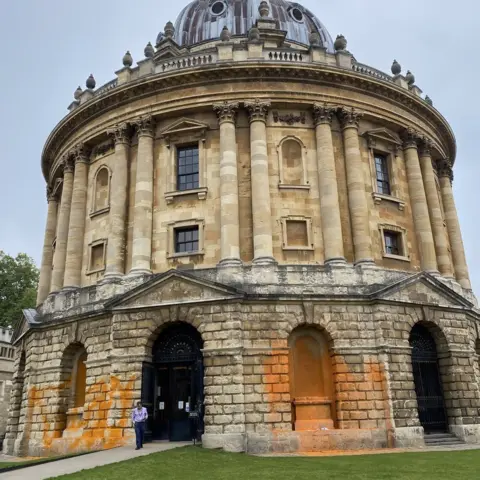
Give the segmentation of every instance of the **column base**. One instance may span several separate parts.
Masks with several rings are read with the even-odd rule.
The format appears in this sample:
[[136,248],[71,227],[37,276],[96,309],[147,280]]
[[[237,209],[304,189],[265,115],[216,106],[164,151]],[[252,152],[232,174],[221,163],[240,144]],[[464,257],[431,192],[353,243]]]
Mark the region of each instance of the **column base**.
[[334,257],[324,261],[325,266],[336,267],[342,267],[347,265],[347,262],[345,258],[343,257]]
[[127,276],[130,277],[135,277],[140,276],[151,275],[152,273],[153,272],[149,269],[137,269],[133,268],[135,269],[131,269]]
[[222,268],[239,267],[243,267],[243,262],[238,258],[233,257],[229,258],[226,258],[221,260],[217,265],[217,267]]
[[372,259],[362,259],[354,263],[355,268],[356,267],[361,267],[359,268],[367,270],[369,269],[373,269],[377,268],[377,265],[376,265],[374,260]]
[[64,286],[61,291],[64,292],[71,292],[76,290],[82,287],[78,286]]
[[441,275],[439,271],[437,270],[425,270],[425,272],[435,277],[440,277]]
[[268,256],[263,256],[265,257],[258,257],[253,260],[252,264],[256,266],[272,266],[277,265],[277,261],[272,257]]
[[98,281],[98,285],[102,285],[116,283],[120,283],[122,279],[124,276],[124,274],[110,273],[112,274],[105,274],[104,278],[99,282]]

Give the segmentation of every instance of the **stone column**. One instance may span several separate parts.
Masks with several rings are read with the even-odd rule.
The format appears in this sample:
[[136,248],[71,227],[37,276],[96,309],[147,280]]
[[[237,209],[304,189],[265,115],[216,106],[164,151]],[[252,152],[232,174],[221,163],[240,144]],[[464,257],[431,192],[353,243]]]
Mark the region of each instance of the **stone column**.
[[324,243],[325,263],[334,264],[344,264],[346,261],[344,256],[343,241],[335,162],[331,125],[332,120],[335,113],[335,109],[326,105],[316,104],[314,107],[314,117],[316,128],[316,140],[320,201],[322,229]]
[[431,151],[431,141],[424,138],[420,152],[420,162],[428,209],[433,235],[437,261],[439,270],[442,275],[446,277],[453,277],[453,271],[448,248],[448,242],[443,219],[432,162]]
[[404,151],[409,192],[412,212],[414,224],[420,256],[420,261],[422,270],[432,273],[438,273],[435,249],[426,196],[419,159],[416,133],[409,129],[406,134],[403,147]]
[[253,223],[254,257],[253,264],[272,264],[277,263],[273,257],[272,225],[270,195],[269,183],[268,160],[266,125],[268,110],[271,104],[269,101],[263,101],[259,99],[244,102],[249,112],[250,124],[251,160],[252,209]]
[[238,180],[237,149],[236,138],[236,126],[235,122],[237,110],[239,106],[238,102],[226,102],[218,104],[214,104],[213,107],[218,116],[220,129],[220,203],[221,215],[220,219],[221,235],[221,256],[220,265],[225,266],[234,266],[241,265],[240,252],[239,213]]
[[133,226],[132,265],[130,274],[140,275],[151,273],[152,239],[153,191],[154,135],[154,121],[149,115],[138,120],[135,125],[138,132],[138,148],[135,193]]
[[89,162],[89,157],[88,152],[84,144],[79,144],[74,148],[75,169],[69,227],[64,285],[64,288],[76,288],[81,286],[81,274],[83,255],[83,249],[85,241],[85,233],[86,211]]
[[113,137],[115,144],[115,158],[111,182],[110,205],[110,232],[108,240],[105,279],[119,277],[124,274],[125,264],[126,232],[127,217],[129,164],[130,142],[130,127],[126,124],[119,124],[107,133]]
[[360,147],[358,131],[359,125],[359,121],[362,115],[352,109],[343,108],[340,113],[340,117],[343,129],[343,138],[345,154],[347,185],[350,215],[353,233],[353,240],[356,264],[373,263],[373,259],[372,244],[369,221],[369,215]]
[[37,298],[37,305],[40,305],[47,297],[50,291],[50,287],[52,274],[53,258],[53,243],[55,236],[57,225],[57,219],[58,201],[51,189],[47,187],[47,191],[48,207],[43,249],[41,265]]
[[452,254],[455,277],[462,287],[466,289],[471,289],[471,285],[469,275],[464,248],[460,227],[455,204],[452,187],[453,176],[452,165],[448,160],[443,160],[439,166],[439,179],[446,223]]
[[73,183],[73,174],[74,168],[72,158],[66,158],[63,165],[64,171],[64,176],[61,200],[59,209],[55,251],[53,261],[53,271],[50,292],[56,292],[62,289],[63,285],[65,269],[67,243],[69,231],[68,232],[70,215]]

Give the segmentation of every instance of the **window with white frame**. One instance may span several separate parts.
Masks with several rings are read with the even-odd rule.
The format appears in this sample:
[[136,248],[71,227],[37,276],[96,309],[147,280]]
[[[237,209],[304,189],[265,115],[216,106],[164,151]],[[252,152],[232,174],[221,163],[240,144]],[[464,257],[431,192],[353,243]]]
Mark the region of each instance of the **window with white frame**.
[[193,219],[191,220],[171,222],[168,226],[168,246],[167,257],[170,258],[197,255],[204,255],[204,221],[201,219]]
[[380,232],[384,257],[398,260],[409,261],[409,256],[406,238],[406,230],[400,227],[393,225],[379,225]]

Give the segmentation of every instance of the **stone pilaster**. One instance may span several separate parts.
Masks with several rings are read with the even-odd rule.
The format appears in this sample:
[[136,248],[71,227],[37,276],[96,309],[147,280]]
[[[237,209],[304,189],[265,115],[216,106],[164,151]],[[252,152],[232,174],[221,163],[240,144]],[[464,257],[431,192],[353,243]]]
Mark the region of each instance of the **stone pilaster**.
[[64,159],[63,169],[64,173],[63,185],[59,211],[55,250],[54,254],[52,280],[50,290],[52,292],[56,292],[62,289],[64,282],[65,265],[66,259],[68,235],[72,196],[73,184],[73,175],[74,167],[72,159],[69,157]]
[[368,207],[358,133],[359,125],[359,121],[362,115],[352,109],[343,108],[340,112],[340,117],[343,129],[343,138],[345,154],[347,183],[349,206],[353,235],[353,240],[356,264],[373,263],[372,242],[369,223],[369,214]]
[[333,264],[338,263],[345,263],[340,211],[337,182],[334,152],[331,127],[331,123],[336,109],[327,105],[317,104],[314,107],[314,117],[316,129],[317,155],[320,201],[322,229],[324,243],[325,259],[325,263]]
[[432,273],[438,273],[436,255],[426,195],[423,181],[418,152],[417,137],[416,132],[410,129],[406,133],[404,139],[404,151],[407,177],[412,213],[420,256],[420,261],[422,270]]
[[85,232],[86,213],[89,159],[89,153],[84,144],[80,144],[75,147],[73,154],[75,165],[75,169],[69,227],[65,273],[64,282],[64,288],[76,288],[81,286],[81,274],[83,255],[83,251]]
[[237,149],[236,136],[236,114],[239,106],[239,102],[223,102],[225,103],[214,104],[213,107],[218,116],[220,129],[220,207],[221,213],[220,217],[221,239],[221,256],[220,265],[225,266],[234,266],[241,265],[240,252],[239,213],[238,180]]
[[462,287],[466,289],[471,289],[471,285],[469,275],[461,232],[454,199],[452,185],[453,177],[452,164],[447,160],[443,160],[439,166],[439,178],[445,218],[452,254],[455,277]]
[[46,226],[45,231],[42,257],[39,281],[37,296],[37,305],[40,305],[48,296],[50,289],[53,261],[53,242],[54,242],[57,225],[57,218],[58,202],[57,197],[53,194],[51,189],[47,187],[47,195],[48,205]]
[[258,99],[244,102],[249,113],[250,123],[251,165],[252,205],[254,252],[253,264],[272,264],[276,263],[273,257],[272,225],[269,180],[266,123],[269,108],[271,104],[269,101]]
[[453,271],[449,253],[447,235],[444,226],[444,222],[436,183],[431,154],[431,141],[425,138],[421,144],[420,155],[420,163],[423,180],[433,236],[438,268],[441,274],[446,277],[453,277]]
[[152,239],[152,230],[153,192],[154,122],[151,116],[146,116],[141,118],[135,123],[138,133],[138,149],[134,209],[133,230],[132,263],[131,274],[151,274]]
[[105,278],[113,278],[123,276],[125,267],[126,232],[127,216],[128,192],[128,170],[130,147],[130,127],[126,124],[121,124],[116,126],[107,133],[114,138],[115,145],[115,158],[113,172],[111,181],[110,202],[110,231],[107,249],[107,254]]

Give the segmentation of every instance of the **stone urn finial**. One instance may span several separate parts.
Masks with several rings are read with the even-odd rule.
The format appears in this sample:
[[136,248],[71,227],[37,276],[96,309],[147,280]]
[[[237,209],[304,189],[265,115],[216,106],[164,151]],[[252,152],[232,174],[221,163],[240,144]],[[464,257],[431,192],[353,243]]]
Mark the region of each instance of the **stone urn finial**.
[[261,18],[265,18],[269,17],[270,13],[270,7],[268,3],[264,0],[260,3],[258,10]]
[[431,98],[427,95],[426,94],[425,101],[428,105],[433,106],[433,102]]
[[335,41],[334,43],[334,47],[336,51],[345,51],[347,47],[347,41],[343,34],[341,34],[337,36]]
[[175,33],[175,29],[173,24],[170,20],[165,26],[164,33],[166,38],[171,38],[173,37]]
[[415,82],[415,77],[411,71],[409,69],[405,77],[407,82],[409,86],[413,86]]
[[401,72],[402,67],[401,66],[397,61],[398,60],[394,60],[391,67],[391,71],[393,75],[399,75]]
[[318,32],[314,30],[312,30],[309,36],[309,42],[311,46],[320,46],[321,44],[321,40],[320,36]]
[[231,37],[231,34],[227,26],[225,25],[223,28],[221,33],[220,38],[222,42],[226,42],[230,41]]
[[92,90],[94,89],[96,85],[96,81],[93,75],[91,73],[86,82],[86,85],[87,89]]
[[83,92],[82,88],[79,86],[78,86],[74,93],[74,98],[75,100],[79,100]]
[[150,42],[149,41],[144,50],[144,54],[146,58],[151,58],[154,56],[155,50],[154,52],[154,48]]
[[260,32],[258,28],[257,27],[253,27],[249,30],[248,35],[248,40],[251,42],[260,41]]
[[133,58],[130,52],[128,50],[123,57],[122,61],[124,66],[130,68],[133,64]]

